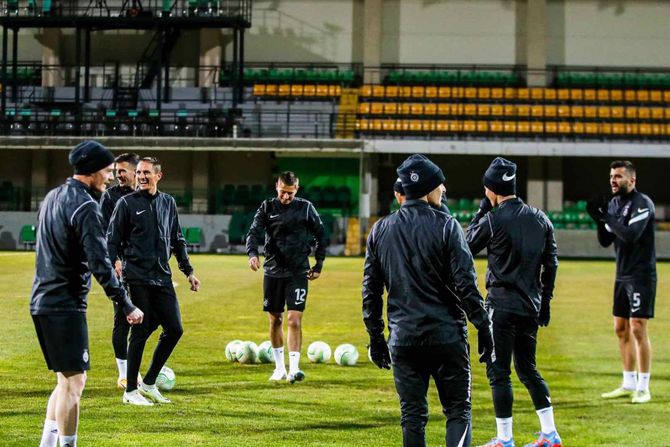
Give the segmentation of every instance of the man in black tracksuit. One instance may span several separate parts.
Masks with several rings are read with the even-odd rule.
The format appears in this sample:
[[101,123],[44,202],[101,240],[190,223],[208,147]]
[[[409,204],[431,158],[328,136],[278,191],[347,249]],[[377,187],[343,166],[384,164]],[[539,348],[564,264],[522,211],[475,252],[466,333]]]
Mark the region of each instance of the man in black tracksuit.
[[[175,347],[183,332],[179,304],[173,286],[169,261],[173,253],[177,259],[179,268],[187,277],[192,291],[198,291],[200,282],[194,275],[186,250],[186,243],[181,230],[174,197],[158,191],[157,185],[162,176],[161,165],[156,158],[142,158],[137,167],[137,182],[139,190],[123,197],[118,201],[111,219],[108,231],[108,239],[110,258],[123,260],[123,280],[128,284],[132,302],[145,312],[146,318],[142,324],[132,328],[128,349],[128,384],[122,402],[137,405],[151,405],[150,400],[157,403],[171,403],[168,399],[161,395],[155,385],[156,378]],[[137,378],[146,341],[159,325],[163,329],[150,366],[138,390]]]
[[[275,364],[275,369],[269,380],[275,382],[286,379],[290,383],[304,380],[305,375],[299,368],[300,352],[302,340],[302,318],[306,303],[308,287],[308,280],[316,280],[320,275],[325,257],[327,244],[323,224],[313,204],[308,201],[295,196],[299,188],[299,180],[293,172],[287,171],[280,174],[276,183],[277,197],[263,202],[256,213],[246,239],[246,246],[249,266],[254,272],[260,268],[259,252],[258,248],[265,234],[264,257],[264,297],[263,310],[268,313],[270,328],[270,336]],[[288,374],[285,367],[283,342],[284,338],[282,317],[285,305],[288,311],[288,330],[289,368]],[[309,256],[313,242],[315,242],[315,265],[310,269]]]
[[[100,201],[103,228],[106,234],[110,219],[115,206],[119,199],[135,190],[135,172],[139,159],[138,155],[133,153],[126,153],[116,156],[114,165],[115,173],[118,184],[107,189],[102,195]],[[112,335],[112,342],[119,374],[117,381],[117,388],[125,389],[127,385],[127,346],[130,327],[118,305],[114,305],[114,319]],[[118,279],[121,279],[122,264],[120,259],[112,259]]]
[[498,435],[484,447],[513,447],[512,418],[513,397],[510,366],[513,357],[518,377],[529,391],[541,423],[541,433],[538,439],[526,447],[561,447],[561,441],[554,424],[553,410],[548,387],[536,368],[536,349],[538,325],[548,326],[550,317],[550,302],[552,298],[558,263],[556,246],[552,224],[543,212],[527,205],[516,195],[516,164],[502,158],[496,158],[484,174],[485,198],[467,230],[467,240],[473,255],[487,248],[488,266],[486,275],[487,305],[492,322],[495,354],[487,365],[487,373],[492,391]]
[[[470,363],[466,316],[478,328],[480,361],[485,361],[490,356],[493,346],[490,329],[490,322],[477,287],[473,261],[460,225],[454,218],[436,209],[440,206],[444,176],[440,168],[422,155],[411,155],[397,170],[407,199],[398,211],[380,220],[373,226],[367,241],[362,294],[363,302],[363,317],[370,339],[370,357],[379,368],[388,368],[392,363],[395,385],[400,400],[403,447],[421,447],[426,445],[425,428],[428,417],[427,393],[430,377],[434,379],[447,422],[446,445],[450,447],[470,446],[471,438]],[[388,346],[384,336],[383,297],[384,287],[387,291],[387,311],[389,330]]]
[[[657,276],[656,269],[655,240],[655,207],[650,198],[636,190],[636,173],[634,165],[628,161],[615,161],[610,166],[610,187],[614,196],[609,202],[601,203],[594,201],[589,202],[587,210],[597,224],[598,240],[604,248],[614,243],[616,258],[616,274],[613,309],[615,331],[617,335],[624,369],[622,386],[611,392],[602,394],[602,398],[632,397],[632,403],[647,403],[651,398],[649,388],[651,361],[651,345],[647,330],[648,322],[654,315]],[[638,371],[636,376],[635,366],[637,362]]]
[[61,446],[75,447],[80,397],[85,385],[86,373],[90,366],[86,313],[91,273],[95,276],[107,295],[120,307],[130,323],[139,323],[144,315],[131,302],[115,276],[107,251],[107,246],[101,222],[100,208],[93,195],[105,191],[105,184],[111,179],[113,156],[105,147],[94,141],[84,141],[70,152],[69,160],[76,173],[65,184],[49,192],[42,203],[38,215],[36,254],[36,270],[30,304],[30,310],[47,367],[57,373],[58,383],[49,400],[41,445],[45,447],[55,447],[59,434]]

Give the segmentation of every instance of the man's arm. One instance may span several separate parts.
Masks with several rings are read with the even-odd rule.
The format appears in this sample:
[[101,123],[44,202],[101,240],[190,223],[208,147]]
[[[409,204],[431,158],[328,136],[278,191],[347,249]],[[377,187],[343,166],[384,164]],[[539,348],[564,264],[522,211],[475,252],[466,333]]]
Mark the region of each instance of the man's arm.
[[101,218],[103,233],[107,233],[108,228],[111,218],[113,212],[115,207],[115,203],[110,195],[109,190],[106,190],[102,195],[100,200],[100,204],[102,219]]
[[486,212],[482,213],[478,213],[473,220],[472,220],[467,228],[466,239],[468,246],[472,254],[475,255],[482,251],[487,246],[491,239],[493,234],[490,212]]
[[655,211],[653,205],[646,203],[646,201],[635,201],[638,203],[632,203],[630,208],[631,210],[631,215],[627,224],[619,223],[615,217],[608,213],[603,219],[607,230],[611,231],[612,234],[626,243],[632,243],[637,241],[641,236],[648,224],[653,224]]
[[267,202],[264,201],[255,213],[252,224],[246,238],[246,250],[249,258],[256,258],[259,256],[258,249],[259,244],[262,243],[267,221],[266,214],[266,210]]
[[367,239],[363,281],[362,286],[362,303],[363,319],[370,338],[383,337],[385,324],[383,317],[383,294],[384,288],[383,273],[378,259],[375,253],[375,238],[379,223],[378,221],[373,227]]
[[547,217],[545,217],[545,222],[547,226],[547,231],[545,239],[545,244],[542,257],[542,272],[540,277],[542,288],[542,299],[551,299],[553,296],[558,265],[557,245],[555,239],[553,226]]
[[170,209],[171,221],[171,228],[169,228],[171,245],[171,250],[178,262],[178,268],[188,277],[193,274],[194,270],[190,262],[187,250],[187,246],[180,224],[178,213],[176,207],[176,203],[173,197],[168,196],[168,201]]
[[106,234],[109,257],[112,262],[122,258],[123,250],[127,242],[128,226],[128,205],[125,199],[121,198],[116,204],[110,218],[109,226],[105,230]]
[[326,254],[327,242],[323,223],[319,215],[314,206],[310,202],[308,209],[307,225],[310,232],[314,237],[316,241],[315,252],[315,257],[316,263],[311,270],[315,272],[320,273],[322,269]]

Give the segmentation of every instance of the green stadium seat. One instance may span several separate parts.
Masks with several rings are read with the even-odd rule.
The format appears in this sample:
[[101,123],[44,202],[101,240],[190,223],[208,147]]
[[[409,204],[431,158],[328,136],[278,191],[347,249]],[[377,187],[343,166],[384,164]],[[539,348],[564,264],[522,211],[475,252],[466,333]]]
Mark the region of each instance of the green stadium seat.
[[26,250],[34,248],[36,241],[36,227],[33,225],[23,225],[20,232],[19,242],[24,245],[24,249]]
[[202,229],[199,227],[188,227],[184,229],[184,235],[187,245],[187,247],[193,249],[194,251],[198,251],[202,242]]
[[245,244],[246,236],[253,221],[253,214],[236,213],[231,216],[228,232],[228,239],[230,244]]

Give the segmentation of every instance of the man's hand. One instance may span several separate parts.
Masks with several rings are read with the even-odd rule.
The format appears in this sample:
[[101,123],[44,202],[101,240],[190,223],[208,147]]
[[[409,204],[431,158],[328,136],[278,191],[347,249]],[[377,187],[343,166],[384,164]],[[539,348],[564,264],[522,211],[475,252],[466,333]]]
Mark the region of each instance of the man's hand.
[[484,197],[480,202],[479,208],[479,212],[482,216],[493,209],[493,207],[491,203],[487,197]]
[[122,275],[122,263],[120,260],[116,260],[114,266],[114,268],[117,278],[120,279]]
[[538,325],[545,327],[549,325],[550,319],[550,299],[546,298],[542,298],[540,310],[538,320]]
[[607,213],[608,201],[606,197],[600,196],[592,199],[587,202],[587,212],[593,220],[597,223],[602,221]]
[[319,278],[321,274],[320,272],[313,270],[315,269],[310,269],[307,274],[307,277],[310,281],[315,280]]
[[188,280],[190,284],[190,290],[196,292],[198,291],[201,283],[200,282],[194,274],[192,274],[188,276]]
[[482,327],[478,331],[478,343],[479,363],[486,363],[491,360],[494,353],[494,345],[492,332],[490,324]]
[[391,362],[389,350],[386,341],[382,335],[379,336],[371,337],[369,346],[370,352],[370,357],[372,361],[378,368],[382,369],[390,369],[390,364]]
[[128,323],[132,325],[141,324],[143,320],[144,314],[139,308],[136,308],[136,309],[126,316]]
[[252,271],[258,271],[260,268],[260,261],[258,257],[256,256],[254,257],[249,258],[248,263],[248,264]]

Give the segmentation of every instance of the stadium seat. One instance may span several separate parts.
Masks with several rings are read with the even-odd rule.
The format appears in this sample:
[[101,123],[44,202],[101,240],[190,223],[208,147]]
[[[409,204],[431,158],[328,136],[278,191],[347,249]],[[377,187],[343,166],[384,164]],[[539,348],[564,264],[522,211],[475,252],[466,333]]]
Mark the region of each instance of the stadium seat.
[[309,85],[304,85],[304,89],[303,94],[306,97],[312,97],[316,96],[316,85],[312,84],[307,84]]
[[265,96],[266,92],[266,85],[264,84],[254,84],[253,88],[252,93],[255,96]]
[[385,86],[381,85],[374,85],[372,88],[372,92],[371,96],[375,98],[384,98],[385,96]]
[[394,115],[398,113],[398,105],[397,103],[393,103],[387,102],[388,103],[384,103],[384,108],[383,113],[386,115]]
[[358,113],[362,115],[366,115],[370,114],[371,108],[371,103],[365,102],[361,102],[358,106]]
[[299,97],[303,96],[304,88],[305,87],[301,84],[295,84],[291,85],[291,96],[298,97]]
[[384,113],[384,103],[383,103],[374,102],[370,104],[370,113],[374,115],[380,115]]
[[23,244],[25,250],[28,250],[34,248],[36,241],[36,227],[33,225],[23,225],[20,231],[19,240],[20,243]]
[[385,91],[385,97],[388,98],[397,98],[399,94],[398,91],[399,90],[397,86],[386,86]]
[[650,110],[651,118],[655,120],[663,120],[665,117],[665,112],[663,108],[659,107],[652,107]]
[[428,86],[426,87],[425,88],[425,97],[428,99],[436,99],[438,95],[438,91],[437,87],[433,86]]
[[447,99],[451,98],[451,88],[446,86],[442,86],[438,88],[438,98],[443,99]]
[[184,235],[188,248],[195,250],[193,251],[198,251],[202,242],[202,229],[199,227],[188,227],[184,229]]
[[230,244],[238,245],[245,243],[246,236],[253,221],[253,214],[236,213],[231,216],[228,231],[228,239]]
[[647,107],[639,107],[638,110],[638,119],[641,120],[647,120],[651,118],[651,112],[649,108]]
[[424,115],[433,116],[437,114],[437,105],[434,103],[426,103],[428,104],[424,104],[424,112],[423,110]]

